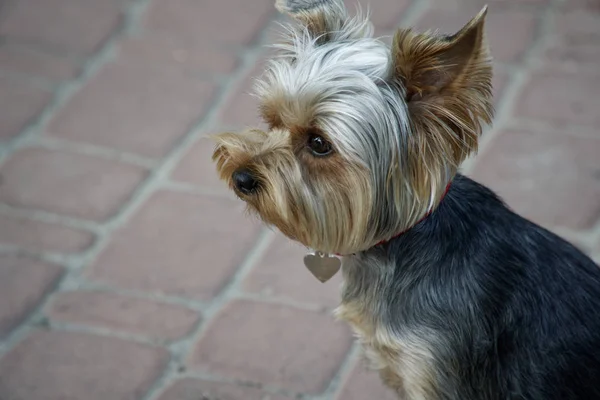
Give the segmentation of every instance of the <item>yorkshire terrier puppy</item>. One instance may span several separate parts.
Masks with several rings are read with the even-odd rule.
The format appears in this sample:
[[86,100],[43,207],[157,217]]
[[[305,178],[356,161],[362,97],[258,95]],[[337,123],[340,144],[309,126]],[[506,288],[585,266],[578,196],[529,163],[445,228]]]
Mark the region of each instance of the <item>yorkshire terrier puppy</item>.
[[459,164],[476,150],[483,125],[491,122],[493,112],[491,87],[492,65],[484,34],[485,8],[455,35],[445,36],[402,29],[396,31],[391,47],[372,37],[372,24],[361,16],[349,17],[341,0],[277,0],[276,7],[297,20],[287,30],[278,55],[270,63],[255,89],[268,130],[218,134],[214,158],[220,175],[265,223],[273,225],[289,238],[319,252],[305,263],[322,281],[334,274],[341,258],[344,282],[337,316],[350,324],[385,383],[406,400],[600,400],[600,268],[571,244],[512,212],[491,190],[458,173]]

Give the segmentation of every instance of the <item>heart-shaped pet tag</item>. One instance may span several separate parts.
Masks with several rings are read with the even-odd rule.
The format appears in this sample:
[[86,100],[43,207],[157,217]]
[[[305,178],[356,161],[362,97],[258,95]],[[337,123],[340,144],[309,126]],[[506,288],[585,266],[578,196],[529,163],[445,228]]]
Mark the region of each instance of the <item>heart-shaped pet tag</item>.
[[339,270],[341,266],[341,260],[338,258],[319,251],[305,255],[304,259],[304,263],[307,268],[317,279],[323,283],[332,278]]

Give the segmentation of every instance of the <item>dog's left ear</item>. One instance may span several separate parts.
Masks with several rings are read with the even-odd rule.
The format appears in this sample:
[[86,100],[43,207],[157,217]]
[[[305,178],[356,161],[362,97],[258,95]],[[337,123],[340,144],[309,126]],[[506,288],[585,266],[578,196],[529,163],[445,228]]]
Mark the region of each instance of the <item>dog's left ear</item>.
[[367,20],[359,16],[354,18],[349,18],[343,0],[276,0],[275,7],[281,12],[290,16],[298,21],[304,27],[311,38],[315,40],[317,44],[321,44],[330,41],[364,37],[372,36],[372,24]]
[[405,96],[412,125],[416,132],[423,132],[424,140],[430,141],[427,145],[435,154],[446,155],[446,159],[455,164],[462,162],[466,156],[477,148],[477,141],[482,129],[481,122],[491,123],[493,109],[491,79],[492,75],[492,64],[485,38],[484,25],[488,7],[484,8],[458,32],[451,36],[441,36],[430,34],[417,34],[409,29],[401,29],[396,32],[392,46],[392,79],[400,81],[406,90]]
[[484,24],[487,11],[487,5],[455,35],[445,37],[427,34],[416,34],[410,29],[401,29],[396,32],[392,46],[394,70],[395,76],[401,80],[407,90],[407,100],[415,100],[441,92],[477,84],[477,80],[486,80],[488,71],[491,66],[487,46],[484,35]]

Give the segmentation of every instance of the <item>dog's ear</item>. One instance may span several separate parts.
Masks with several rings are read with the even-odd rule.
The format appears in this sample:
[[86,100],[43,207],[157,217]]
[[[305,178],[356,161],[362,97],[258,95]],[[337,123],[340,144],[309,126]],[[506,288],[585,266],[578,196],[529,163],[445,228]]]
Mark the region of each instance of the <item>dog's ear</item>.
[[395,34],[392,47],[393,57],[394,75],[401,80],[407,91],[407,100],[418,100],[430,95],[449,90],[456,90],[474,84],[479,80],[486,80],[490,63],[484,32],[484,23],[488,7],[484,7],[477,16],[470,21],[458,32],[451,36],[439,36],[428,34],[416,34],[410,29],[399,29]]
[[[416,132],[424,132],[429,138],[428,148],[446,156],[447,161],[459,163],[470,153],[477,148],[477,141],[482,129],[481,122],[490,123],[493,111],[491,79],[492,75],[492,65],[483,29],[488,7],[484,8],[458,32],[451,36],[441,36],[430,34],[417,34],[409,29],[401,29],[396,32],[392,46],[393,80],[400,81],[406,90],[405,96],[412,124]],[[429,146],[434,145],[444,148],[433,149]]]
[[364,37],[371,36],[373,31],[372,24],[367,20],[359,16],[352,18],[348,17],[346,9],[342,0],[276,0],[276,8],[281,12],[290,16],[298,21],[309,35],[318,44],[324,43],[330,41]]

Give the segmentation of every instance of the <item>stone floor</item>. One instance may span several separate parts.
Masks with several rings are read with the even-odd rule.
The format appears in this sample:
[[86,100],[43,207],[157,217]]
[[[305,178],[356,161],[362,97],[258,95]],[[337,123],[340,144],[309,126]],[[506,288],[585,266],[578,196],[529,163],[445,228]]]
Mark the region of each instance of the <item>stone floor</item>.
[[[338,281],[320,285],[301,265],[302,250],[244,216],[242,207],[216,179],[206,134],[257,122],[254,102],[246,94],[267,53],[263,45],[272,42],[274,21],[279,18],[271,0],[0,0],[0,400],[280,400],[287,399],[338,400],[393,399],[374,376],[366,372],[348,329],[330,318],[338,299]],[[498,191],[515,210],[564,236],[600,259],[600,5],[599,0],[491,0],[487,28],[496,65],[495,85],[497,112],[495,126],[486,133],[479,157],[465,166],[466,171]],[[370,0],[378,34],[389,34],[397,24],[453,31],[473,17],[483,4],[477,0]]]

